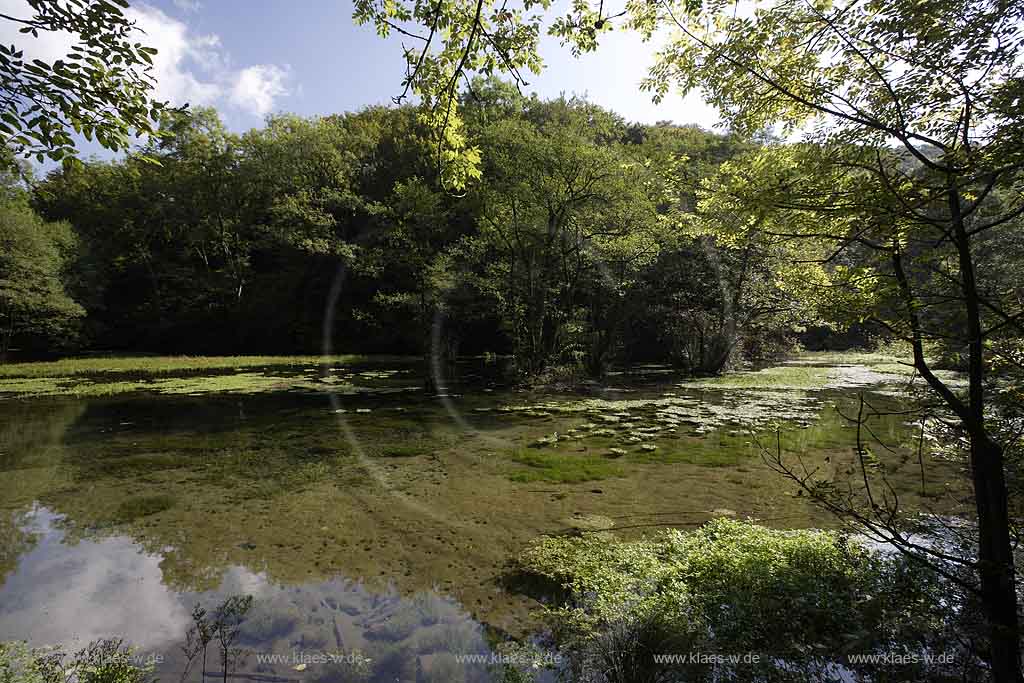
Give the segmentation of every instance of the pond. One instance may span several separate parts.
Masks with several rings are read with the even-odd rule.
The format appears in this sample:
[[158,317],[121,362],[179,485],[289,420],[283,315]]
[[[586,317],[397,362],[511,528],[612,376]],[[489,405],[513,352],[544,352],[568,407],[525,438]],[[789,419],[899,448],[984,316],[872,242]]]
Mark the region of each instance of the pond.
[[[869,356],[806,355],[782,367],[706,381],[684,381],[662,368],[636,368],[586,395],[516,391],[500,383],[497,368],[481,362],[464,363],[444,396],[423,396],[415,363],[398,360],[330,367],[248,369],[246,375],[275,379],[274,383],[224,382],[228,374],[213,375],[210,392],[192,375],[185,391],[124,393],[101,397],[0,398],[0,639],[77,648],[99,637],[121,637],[157,661],[161,680],[179,680],[183,662],[180,648],[195,603],[213,607],[229,595],[254,596],[238,643],[248,651],[235,676],[257,680],[498,680],[503,653],[543,632],[535,600],[511,590],[506,581],[510,559],[540,535],[598,531],[629,539],[668,526],[691,529],[716,516],[750,517],[781,528],[833,527],[836,520],[811,505],[763,461],[761,447],[798,455],[806,466],[855,481],[854,425],[842,415],[855,414],[862,396],[878,411],[899,411],[900,367]],[[921,468],[916,447],[920,428],[901,414],[872,417],[871,432],[889,447],[877,452],[906,508],[948,513],[948,483],[959,475],[955,462]]]

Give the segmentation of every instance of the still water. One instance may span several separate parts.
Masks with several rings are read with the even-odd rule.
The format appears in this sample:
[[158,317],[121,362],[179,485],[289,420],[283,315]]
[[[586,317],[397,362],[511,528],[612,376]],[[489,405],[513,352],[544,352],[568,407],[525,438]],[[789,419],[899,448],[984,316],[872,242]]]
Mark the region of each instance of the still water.
[[[722,385],[683,382],[658,368],[612,379],[610,388],[584,396],[514,392],[485,373],[469,373],[442,398],[423,397],[411,366],[345,368],[345,391],[273,391],[162,396],[131,394],[105,398],[0,399],[0,639],[77,648],[97,638],[120,637],[155,661],[162,680],[179,680],[184,661],[180,648],[196,604],[212,608],[231,595],[252,595],[254,602],[242,625],[238,645],[247,652],[234,675],[254,680],[499,681],[502,663],[526,661],[518,646],[530,643],[545,652],[537,601],[508,587],[509,562],[536,536],[598,530],[629,539],[665,526],[691,528],[717,515],[752,517],[778,527],[830,526],[834,522],[792,492],[761,460],[761,449],[783,426],[782,446],[840,477],[851,465],[852,428],[843,417],[865,395],[876,406],[899,407],[891,378],[852,364],[825,368],[826,382]],[[914,454],[915,428],[898,415],[877,416],[872,431],[890,446],[886,466],[906,505],[932,509],[951,473],[933,467],[923,483]],[[220,671],[212,653],[206,671]],[[188,679],[199,680],[201,664]]]

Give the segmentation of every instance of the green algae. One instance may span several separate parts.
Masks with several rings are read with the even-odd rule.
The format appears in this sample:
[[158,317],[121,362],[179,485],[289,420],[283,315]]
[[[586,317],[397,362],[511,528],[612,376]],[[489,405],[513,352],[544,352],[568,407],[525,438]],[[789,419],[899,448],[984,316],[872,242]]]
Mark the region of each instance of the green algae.
[[529,482],[578,483],[622,476],[624,472],[622,467],[610,462],[606,458],[584,455],[516,450],[508,456],[510,460],[526,467],[517,469],[508,474],[511,480],[517,482]]
[[824,388],[833,372],[831,368],[825,367],[794,365],[785,365],[752,372],[739,372],[729,373],[713,378],[684,382],[679,386],[693,388],[703,387],[712,388],[777,389],[811,389]]
[[171,508],[176,502],[173,496],[165,494],[157,494],[153,495],[136,496],[125,499],[118,505],[115,515],[118,521],[130,521],[162,512]]
[[279,391],[301,391],[343,394],[407,390],[409,386],[400,382],[403,369],[359,370],[358,365],[413,362],[402,357],[372,356],[274,356],[195,357],[176,357],[93,358],[0,365],[0,395],[23,397],[49,397],[53,396],[100,397],[142,392],[173,395],[220,393],[259,393]]
[[182,395],[220,393],[259,393],[298,390],[354,393],[356,389],[352,384],[321,384],[304,377],[288,377],[251,372],[233,374],[149,379],[126,381],[111,381],[99,378],[86,378],[74,376],[0,379],[0,393],[26,397],[70,396],[75,397],[102,397],[128,393],[144,392],[171,395]]

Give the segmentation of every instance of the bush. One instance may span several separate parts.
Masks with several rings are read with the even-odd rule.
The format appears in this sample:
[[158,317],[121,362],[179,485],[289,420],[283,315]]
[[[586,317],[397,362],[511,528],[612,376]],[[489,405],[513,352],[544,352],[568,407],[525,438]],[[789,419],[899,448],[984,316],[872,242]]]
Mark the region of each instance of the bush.
[[[523,553],[516,564],[520,574],[568,596],[567,602],[549,609],[553,636],[569,659],[571,680],[641,683],[667,681],[798,681],[857,680],[861,678],[893,680],[939,680],[956,672],[945,661],[926,666],[925,655],[944,652],[943,588],[933,574],[901,559],[876,553],[837,533],[816,531],[778,531],[741,521],[718,519],[691,533],[667,530],[654,538],[632,542],[611,542],[601,537],[542,538]],[[859,655],[917,655],[919,662],[897,666],[856,662]]]
[[80,683],[149,683],[154,680],[152,663],[140,664],[129,648],[123,646],[122,640],[97,640],[71,655],[65,654],[62,650],[29,648],[24,642],[0,642],[0,683],[66,683],[71,680]]

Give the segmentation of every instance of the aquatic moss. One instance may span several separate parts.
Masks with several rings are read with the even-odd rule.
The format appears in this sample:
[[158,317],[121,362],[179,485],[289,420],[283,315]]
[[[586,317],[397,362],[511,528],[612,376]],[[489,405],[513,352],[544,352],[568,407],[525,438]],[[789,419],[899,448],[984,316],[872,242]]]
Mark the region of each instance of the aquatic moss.
[[414,457],[428,455],[438,450],[440,444],[434,443],[420,442],[422,443],[398,444],[393,444],[382,447],[375,455],[379,457],[391,458]]
[[252,372],[175,378],[158,378],[128,381],[111,381],[100,376],[94,379],[81,376],[69,376],[45,378],[26,378],[0,379],[0,394],[10,394],[25,397],[60,396],[89,397],[99,397],[138,392],[177,395],[217,393],[256,393],[296,389],[332,392],[336,393],[350,391],[355,388],[348,384],[319,384],[303,376],[285,377]]
[[175,503],[175,497],[164,494],[138,496],[125,499],[117,508],[115,515],[119,521],[131,521],[146,516],[153,515],[171,508]]
[[623,476],[623,468],[605,458],[579,454],[561,454],[520,449],[513,452],[509,458],[514,462],[526,466],[526,469],[518,469],[508,474],[511,480],[520,482],[547,481],[561,483],[574,483]]
[[753,372],[739,372],[725,374],[717,377],[685,383],[681,386],[688,387],[767,389],[812,389],[823,388],[827,385],[833,368],[808,365],[784,365]]
[[119,477],[136,476],[169,469],[173,469],[185,466],[187,462],[179,455],[167,453],[141,453],[136,455],[96,457],[80,464],[84,471],[88,471],[91,477],[104,475]]
[[0,393],[24,397],[57,396],[93,397],[138,392],[173,394],[214,393],[250,393],[294,389],[340,393],[353,393],[358,389],[350,380],[354,377],[374,380],[389,379],[400,371],[371,371],[320,376],[324,371],[337,372],[339,365],[347,366],[362,363],[393,363],[410,361],[405,357],[344,355],[340,356],[261,356],[197,357],[186,356],[65,359],[57,361],[0,365]]

